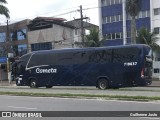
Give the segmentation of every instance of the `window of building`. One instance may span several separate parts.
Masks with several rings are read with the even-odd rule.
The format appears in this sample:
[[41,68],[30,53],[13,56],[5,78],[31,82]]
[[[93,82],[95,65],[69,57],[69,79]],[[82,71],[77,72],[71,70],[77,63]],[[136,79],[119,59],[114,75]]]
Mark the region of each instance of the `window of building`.
[[150,11],[147,11],[147,16],[145,17],[150,17]]
[[130,38],[131,36],[131,32],[127,32],[127,38]]
[[116,39],[120,39],[121,37],[121,33],[116,33]]
[[146,11],[142,11],[142,18],[144,18],[148,15],[146,14],[147,12]]
[[119,0],[115,0],[115,4],[119,4]]
[[102,6],[106,6],[106,0],[102,0],[101,3],[102,1]]
[[101,0],[102,6],[108,6],[118,4],[122,4],[122,0]]
[[122,0],[119,0],[119,4],[122,4]]
[[17,38],[18,40],[22,40],[26,39],[26,35],[27,31],[26,29],[22,29],[18,30],[17,34]]
[[106,39],[111,40],[118,39],[122,39],[123,37],[123,33],[121,32],[117,33],[112,33],[106,34]]
[[52,49],[52,43],[51,42],[48,42],[44,43],[39,43],[31,44],[31,50],[34,51],[43,50],[47,50]]
[[142,13],[141,10],[138,14],[137,18],[142,18]]
[[154,73],[159,73],[159,68],[154,68]]
[[114,5],[115,4],[115,0],[111,0],[111,5]]
[[75,29],[75,35],[78,35],[78,29]]
[[4,32],[2,33],[0,33],[0,42],[5,42],[6,38],[6,33]]
[[123,38],[123,32],[121,32],[121,38]]
[[159,57],[155,57],[155,61],[160,61],[160,58]]
[[115,17],[117,23],[119,20],[119,15],[117,15]]
[[111,38],[112,40],[112,35],[110,34],[106,34],[106,38],[110,40]]
[[116,39],[116,37],[115,33],[112,33],[112,39]]
[[111,22],[116,22],[115,19],[116,21],[116,17],[115,16],[111,16]]
[[155,29],[154,27],[154,33],[156,34],[160,34],[160,27],[156,27]]
[[111,23],[111,16],[108,16],[106,20],[107,23]]
[[155,10],[154,8],[154,15],[160,15],[160,8],[156,8]]
[[116,16],[111,16],[103,17],[103,24],[107,23],[118,22],[123,20],[122,15],[114,15]]
[[119,21],[122,21],[123,19],[122,15],[119,15]]
[[106,0],[106,6],[107,6],[111,5],[111,1],[110,0]]

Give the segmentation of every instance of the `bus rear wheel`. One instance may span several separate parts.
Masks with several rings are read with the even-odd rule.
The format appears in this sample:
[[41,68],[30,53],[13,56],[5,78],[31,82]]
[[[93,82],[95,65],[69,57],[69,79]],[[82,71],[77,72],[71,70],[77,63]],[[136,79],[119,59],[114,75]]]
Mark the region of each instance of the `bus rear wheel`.
[[37,81],[34,79],[33,78],[30,82],[30,87],[33,88],[37,88]]
[[98,80],[98,88],[100,89],[104,89],[102,90],[109,88],[109,85],[107,80],[105,79],[102,79]]

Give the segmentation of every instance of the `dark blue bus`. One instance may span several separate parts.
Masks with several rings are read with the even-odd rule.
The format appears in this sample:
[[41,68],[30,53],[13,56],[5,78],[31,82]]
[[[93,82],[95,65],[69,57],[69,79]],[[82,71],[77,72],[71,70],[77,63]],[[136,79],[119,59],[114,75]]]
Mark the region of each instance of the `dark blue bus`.
[[113,88],[125,87],[134,86],[145,86],[151,84],[152,74],[152,51],[150,47],[146,45],[127,45],[123,46],[105,47],[89,48],[71,49],[51,50],[35,51],[22,56],[21,58],[12,65],[12,73],[13,78],[16,82],[17,86],[29,86],[33,88],[36,87],[44,87],[50,88],[53,86],[95,86],[100,89]]

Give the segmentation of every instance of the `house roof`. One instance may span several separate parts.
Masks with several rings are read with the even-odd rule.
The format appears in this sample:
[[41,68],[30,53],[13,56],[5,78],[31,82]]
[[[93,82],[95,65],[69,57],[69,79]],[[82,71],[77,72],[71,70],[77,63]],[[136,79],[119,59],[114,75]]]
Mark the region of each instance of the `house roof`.
[[68,21],[66,19],[62,18],[49,17],[37,17],[32,20],[40,20],[53,21],[57,21],[61,22]]
[[33,21],[32,19],[28,25],[29,29],[31,30],[35,30],[45,28],[51,28],[53,24],[55,24],[60,25],[65,27],[74,28],[74,27],[70,25],[65,23],[64,21],[66,21],[66,19],[62,18],[46,17],[37,17],[33,19]]

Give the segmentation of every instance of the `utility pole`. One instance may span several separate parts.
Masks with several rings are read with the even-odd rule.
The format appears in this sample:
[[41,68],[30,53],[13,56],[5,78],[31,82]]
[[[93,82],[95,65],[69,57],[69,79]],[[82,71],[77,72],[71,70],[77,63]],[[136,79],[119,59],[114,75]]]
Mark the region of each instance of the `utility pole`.
[[6,50],[7,56],[8,58],[9,47],[8,43],[9,45],[9,25],[8,27],[9,21],[7,19],[7,30],[6,33],[7,31],[6,40]]
[[80,10],[81,22],[81,33],[82,43],[82,47],[84,44],[84,30],[83,25],[84,27],[83,22],[83,14],[82,5],[80,5]]
[[7,29],[6,33],[7,31],[6,40],[6,52],[7,62],[6,67],[7,65],[7,77],[10,85],[11,81],[10,80],[10,71],[9,68],[10,70],[9,57],[9,53],[10,47],[9,43],[10,45],[9,40],[10,39],[9,36],[10,38],[9,33],[9,24],[8,26],[9,22],[7,19]]
[[84,41],[85,43],[84,38],[85,32],[84,31],[84,27],[86,27],[84,24],[83,18],[84,19],[90,19],[87,17],[83,17],[83,12],[82,5],[80,5],[80,9],[76,10],[80,12],[80,18],[79,19],[75,19],[75,20],[80,21],[81,34],[82,44],[82,48],[84,45]]

